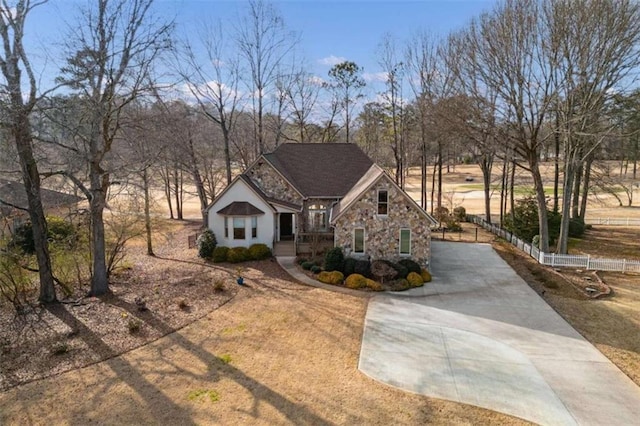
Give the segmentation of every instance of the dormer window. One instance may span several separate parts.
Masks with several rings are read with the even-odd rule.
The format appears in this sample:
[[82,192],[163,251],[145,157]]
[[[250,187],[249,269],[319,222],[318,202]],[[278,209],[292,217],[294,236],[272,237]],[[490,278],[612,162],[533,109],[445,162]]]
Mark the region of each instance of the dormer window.
[[380,189],[382,190],[378,190],[378,201],[377,214],[380,216],[386,216],[388,213],[388,190],[384,190]]

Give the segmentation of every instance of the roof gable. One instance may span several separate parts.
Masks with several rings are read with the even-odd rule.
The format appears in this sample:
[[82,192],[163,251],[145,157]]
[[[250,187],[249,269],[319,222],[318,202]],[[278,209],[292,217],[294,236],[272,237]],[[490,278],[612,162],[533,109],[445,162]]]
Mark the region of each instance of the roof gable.
[[[241,182],[253,192],[261,199],[275,212],[274,204],[280,205],[295,211],[301,211],[303,207],[296,204],[287,202],[282,200],[277,200],[271,197],[269,197],[253,182],[251,180],[247,175],[238,175],[207,207],[205,211],[209,211],[222,197],[226,193],[231,190],[233,187]],[[225,215],[230,215],[227,213],[221,213],[221,210],[216,212]],[[230,207],[228,205],[224,208]]]
[[399,193],[427,220],[434,226],[438,224],[436,220],[416,203],[405,191],[401,189],[389,175],[381,168],[374,163],[370,168],[345,196],[340,202],[335,205],[331,211],[330,222],[333,224],[339,217],[359,200],[363,194],[383,179],[396,188]]
[[225,207],[217,211],[217,213],[222,215],[229,216],[255,216],[264,214],[264,212],[252,204],[248,202],[242,202],[234,201],[229,204]]
[[268,162],[305,197],[344,197],[374,163],[356,144],[336,143],[289,143],[280,145],[274,152],[262,155]]

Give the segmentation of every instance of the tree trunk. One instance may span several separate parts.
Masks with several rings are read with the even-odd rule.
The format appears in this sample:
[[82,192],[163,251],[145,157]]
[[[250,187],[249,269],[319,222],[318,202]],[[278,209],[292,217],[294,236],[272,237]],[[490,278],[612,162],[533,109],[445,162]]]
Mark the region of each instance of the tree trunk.
[[170,171],[168,166],[164,167],[165,173],[162,177],[163,179],[163,184],[165,196],[168,206],[170,214],[170,219],[175,219],[174,215],[172,202],[171,197],[171,184]]
[[43,303],[51,303],[57,300],[55,290],[50,256],[48,246],[47,224],[40,194],[40,179],[36,161],[33,156],[30,123],[27,115],[16,110],[15,124],[12,130],[16,147],[20,160],[23,182],[27,196],[29,217],[31,221],[40,283],[39,301]]
[[442,171],[443,167],[442,150],[442,145],[440,141],[438,143],[438,184],[437,203],[437,207],[439,210],[442,206]]
[[226,126],[222,126],[223,138],[224,148],[225,164],[227,184],[228,186],[231,182],[232,178],[231,167],[230,150],[229,145],[230,147],[230,138],[229,131]]
[[480,165],[483,176],[484,195],[485,201],[485,218],[488,223],[492,223],[491,216],[491,174],[493,159],[484,153],[480,161]]
[[554,185],[553,208],[553,212],[558,212],[559,204],[559,178],[560,170],[559,165],[560,143],[559,126],[560,128],[560,116],[558,111],[556,111],[556,117],[555,115],[556,125],[556,131],[554,135],[554,146],[555,150],[554,167]]
[[91,187],[90,191],[91,195],[89,202],[90,206],[91,234],[93,260],[93,267],[91,285],[90,296],[98,296],[106,294],[109,290],[106,260],[106,256],[105,233],[103,217],[104,208],[106,203],[106,190],[109,185],[109,176],[105,173],[95,169],[93,163],[90,171]]
[[427,184],[427,175],[428,171],[426,138],[423,134],[422,138],[421,163],[421,205],[426,212],[427,208],[427,193],[428,189]]
[[[579,218],[584,221],[586,214],[587,203],[589,190],[590,186],[591,166],[594,159],[593,154],[590,154],[587,158],[584,166],[582,192],[581,205],[579,214]],[[632,190],[633,192],[633,185]]]
[[548,219],[546,201],[546,197],[544,191],[543,181],[540,173],[537,153],[534,152],[529,155],[529,164],[534,182],[534,188],[536,192],[536,196],[538,205],[539,233],[540,237],[540,250],[544,252],[549,252],[549,238]]
[[350,123],[349,106],[349,102],[348,97],[346,103],[345,115],[346,135],[346,143],[350,143]]
[[633,179],[636,180],[637,178],[637,164],[638,160],[639,144],[639,136],[637,133],[635,136],[633,152]]
[[435,194],[436,174],[438,169],[437,165],[438,161],[437,158],[434,164],[432,175],[431,194],[431,215],[435,214],[434,213],[434,209],[435,205],[434,200]]
[[576,174],[576,170],[574,154],[571,153],[565,157],[565,165],[564,182],[562,204],[562,217],[560,227],[559,237],[557,245],[557,253],[562,254],[566,254],[568,250],[568,233],[570,217],[569,211],[570,213],[572,198],[572,193],[574,185],[574,181]]
[[504,223],[504,219],[506,215],[507,198],[508,178],[508,155],[505,156],[502,166],[501,186],[500,201],[500,225],[502,226]]
[[189,155],[190,155],[192,175],[200,203],[201,211],[204,225],[206,227],[207,219],[205,211],[208,205],[207,196],[202,178],[198,169],[197,163],[195,155],[195,150],[193,144],[193,140],[189,137]]
[[510,210],[512,213],[512,217],[515,213],[515,193],[514,189],[515,185],[515,176],[516,164],[515,160],[512,160],[511,165],[510,173],[509,188],[509,194]]
[[579,165],[575,170],[575,176],[573,182],[573,187],[574,185],[571,204],[571,217],[575,218],[579,217],[580,197],[580,190],[582,182],[582,177],[583,167]]
[[176,166],[174,177],[174,191],[176,206],[177,220],[183,220],[182,199],[181,176],[181,172]]
[[145,229],[146,233],[147,251],[147,255],[151,256],[155,256],[153,249],[152,240],[152,231],[150,211],[150,202],[149,183],[148,170],[146,167],[143,171],[143,178],[144,200]]

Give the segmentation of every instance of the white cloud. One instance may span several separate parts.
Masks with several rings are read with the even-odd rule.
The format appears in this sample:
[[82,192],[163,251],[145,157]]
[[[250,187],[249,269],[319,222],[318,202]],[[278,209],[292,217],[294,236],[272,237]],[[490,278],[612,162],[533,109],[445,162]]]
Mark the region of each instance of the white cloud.
[[370,82],[386,82],[387,80],[388,75],[386,72],[368,73],[364,72],[362,76],[365,81]]
[[226,66],[226,62],[220,59],[212,59],[211,62],[214,67],[222,67]]
[[331,55],[324,58],[319,59],[317,62],[322,65],[333,66],[346,61],[346,58],[333,55]]
[[323,79],[324,78],[317,76],[313,75],[308,78],[309,83],[319,86],[321,86],[327,81]]

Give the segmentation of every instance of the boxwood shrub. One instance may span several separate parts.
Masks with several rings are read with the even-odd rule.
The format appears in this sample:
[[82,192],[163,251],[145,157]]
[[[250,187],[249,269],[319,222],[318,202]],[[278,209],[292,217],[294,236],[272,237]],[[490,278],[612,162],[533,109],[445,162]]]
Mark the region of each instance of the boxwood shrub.
[[212,257],[213,262],[218,263],[227,261],[228,251],[229,253],[229,248],[225,246],[219,246],[214,249]]
[[341,284],[344,280],[344,275],[339,271],[323,271],[318,274],[318,280],[324,283],[329,284],[337,285]]
[[250,246],[248,250],[250,258],[254,260],[261,260],[269,258],[272,256],[272,252],[266,244],[258,243],[259,244],[254,244]]
[[227,261],[231,263],[238,263],[250,260],[249,252],[246,247],[234,247],[230,248],[227,254]]

